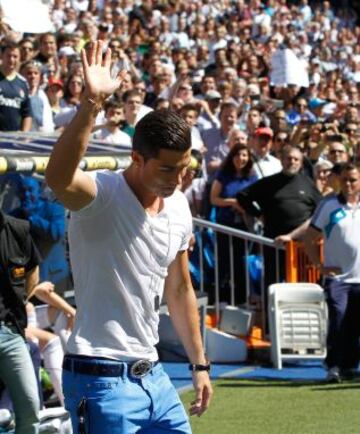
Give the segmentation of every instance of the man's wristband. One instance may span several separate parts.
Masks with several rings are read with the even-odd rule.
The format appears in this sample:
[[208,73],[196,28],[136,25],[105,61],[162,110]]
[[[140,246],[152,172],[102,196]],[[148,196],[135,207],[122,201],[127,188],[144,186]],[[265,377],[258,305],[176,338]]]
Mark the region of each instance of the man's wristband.
[[201,371],[205,371],[209,372],[210,370],[210,364],[202,365],[204,364],[189,364],[189,370],[193,372]]

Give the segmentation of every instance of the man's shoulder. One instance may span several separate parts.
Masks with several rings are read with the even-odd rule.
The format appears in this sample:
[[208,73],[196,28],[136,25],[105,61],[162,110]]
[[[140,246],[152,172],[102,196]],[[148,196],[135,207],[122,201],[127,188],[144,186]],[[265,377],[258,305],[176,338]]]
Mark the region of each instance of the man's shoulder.
[[314,218],[318,216],[323,213],[328,214],[332,212],[336,209],[338,209],[343,206],[342,205],[341,201],[339,201],[339,197],[336,193],[332,193],[322,198],[318,204],[317,207],[316,211],[314,215]]
[[220,133],[220,127],[216,126],[213,126],[213,127],[206,129],[201,132],[201,136],[204,138],[211,138],[215,136],[213,135],[219,135]]
[[281,165],[281,163],[280,159],[269,153],[267,156],[268,160],[274,163]]
[[176,215],[183,217],[186,216],[191,215],[189,204],[185,194],[181,191],[177,189],[176,189],[174,193],[167,199],[167,209],[176,213]]
[[30,225],[28,221],[26,220],[20,219],[9,215],[5,215],[4,218],[4,228],[8,227],[11,231],[16,233],[21,236],[25,237],[29,234],[30,230]]
[[177,189],[176,189],[172,195],[169,198],[174,204],[180,208],[183,203],[186,202],[187,204],[187,200],[185,195],[181,190]]

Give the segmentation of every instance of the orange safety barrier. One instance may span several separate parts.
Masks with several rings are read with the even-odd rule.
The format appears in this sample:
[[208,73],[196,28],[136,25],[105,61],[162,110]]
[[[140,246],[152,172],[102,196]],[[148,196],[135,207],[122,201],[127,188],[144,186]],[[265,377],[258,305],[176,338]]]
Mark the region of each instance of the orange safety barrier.
[[[295,283],[298,282],[302,282],[317,283],[320,278],[320,272],[315,266],[311,264],[309,259],[305,251],[303,243],[298,241],[291,241],[286,244],[286,281]],[[322,242],[319,243],[320,257],[322,261],[323,249],[323,244]]]

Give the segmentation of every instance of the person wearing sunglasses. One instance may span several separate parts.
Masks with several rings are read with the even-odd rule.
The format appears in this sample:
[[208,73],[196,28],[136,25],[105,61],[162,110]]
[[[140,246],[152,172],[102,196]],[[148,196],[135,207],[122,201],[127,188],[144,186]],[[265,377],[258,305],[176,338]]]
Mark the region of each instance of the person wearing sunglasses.
[[308,104],[305,98],[301,97],[296,100],[295,107],[291,111],[287,113],[286,118],[288,125],[294,126],[300,124],[312,124],[316,122],[316,117],[308,108]]
[[336,164],[346,163],[349,159],[349,156],[347,150],[345,146],[337,137],[337,136],[332,137],[334,138],[330,137],[329,142],[330,142],[328,146],[328,159],[331,163]]

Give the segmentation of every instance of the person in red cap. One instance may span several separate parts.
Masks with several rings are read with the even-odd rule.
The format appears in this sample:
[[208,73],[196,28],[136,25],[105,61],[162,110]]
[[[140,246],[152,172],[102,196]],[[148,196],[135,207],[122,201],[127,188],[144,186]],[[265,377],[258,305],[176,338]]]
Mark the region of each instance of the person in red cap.
[[49,100],[52,111],[53,117],[60,112],[60,101],[63,96],[63,84],[62,80],[54,77],[51,77],[48,81],[46,89],[46,93]]
[[260,127],[255,130],[252,143],[253,147],[255,164],[254,162],[254,169],[259,179],[265,177],[272,175],[281,171],[282,167],[280,160],[270,154],[272,144],[273,132],[271,128],[267,127]]

